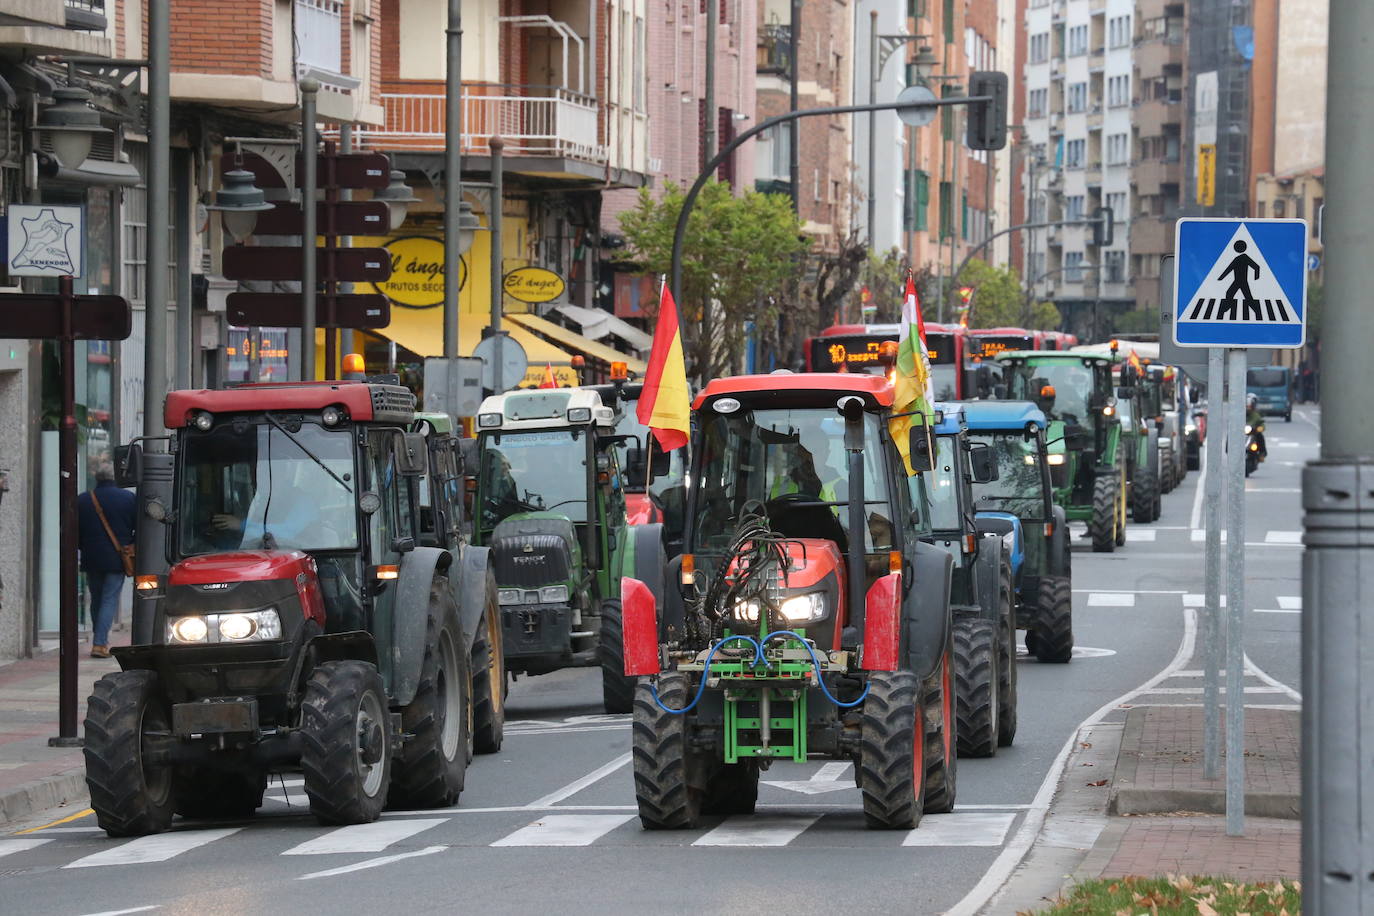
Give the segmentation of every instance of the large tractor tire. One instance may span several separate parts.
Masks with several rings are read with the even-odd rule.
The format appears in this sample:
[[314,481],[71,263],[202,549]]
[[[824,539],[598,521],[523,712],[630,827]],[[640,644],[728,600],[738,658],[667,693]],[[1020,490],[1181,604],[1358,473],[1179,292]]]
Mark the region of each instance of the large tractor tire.
[[1117,495],[1117,521],[1114,545],[1118,547],[1124,546],[1127,541],[1127,524],[1128,506],[1126,480],[1124,472],[1120,472],[1118,479],[1120,483]]
[[1105,471],[1097,474],[1094,482],[1092,516],[1088,524],[1094,552],[1113,552],[1116,546],[1117,526],[1118,480],[1115,472]]
[[918,825],[924,811],[927,776],[925,715],[920,702],[921,685],[915,673],[898,670],[889,672],[872,672],[869,676],[869,689],[863,705],[861,745],[857,766],[866,823],[871,829],[912,829]]
[[349,825],[376,821],[385,806],[391,781],[392,743],[387,700],[381,676],[373,664],[352,660],[323,662],[308,677],[302,709],[302,767],[310,811],[325,825]]
[[479,754],[489,754],[499,751],[503,742],[507,680],[504,661],[502,628],[495,579],[488,573],[483,615],[479,623],[471,655],[473,723],[472,731],[474,751]]
[[702,813],[709,815],[748,815],[754,813],[757,801],[760,770],[757,759],[746,759],[734,764],[720,764],[707,780],[705,797],[702,804]]
[[624,675],[623,623],[621,603],[617,598],[602,602],[599,649],[602,678],[603,706],[607,714],[632,712],[635,700],[635,679]]
[[998,629],[991,621],[979,618],[963,618],[954,623],[955,669],[958,755],[962,757],[990,757],[996,754],[998,743],[1000,707],[997,694],[1000,678],[999,670]]
[[1040,580],[1039,605],[1033,640],[1027,638],[1028,648],[1035,653],[1039,662],[1056,663],[1066,663],[1071,660],[1073,647],[1071,586],[1068,577],[1046,576]]
[[1160,452],[1160,477],[1159,486],[1162,494],[1170,493],[1177,485],[1177,477],[1175,453],[1171,447]]
[[1137,523],[1146,523],[1155,521],[1158,517],[1156,510],[1159,504],[1159,481],[1155,471],[1143,467],[1138,469],[1136,478],[1133,482],[1131,490],[1131,506],[1132,520]]
[[241,819],[249,817],[261,806],[267,783],[266,771],[253,767],[232,771],[219,770],[207,767],[191,767],[176,771],[173,780],[174,810],[183,817],[194,819]]
[[634,695],[632,731],[632,758],[637,806],[643,828],[652,830],[687,829],[698,825],[707,791],[708,763],[700,752],[688,746],[685,716],[668,713],[659,704],[672,709],[683,709],[690,701],[690,680],[686,674],[673,672],[659,675],[656,702],[651,681],[647,678],[638,681]]
[[926,813],[949,813],[954,807],[956,791],[958,736],[953,636],[952,631],[940,668],[927,680],[921,705],[925,716],[925,748],[926,780],[924,809]]
[[143,735],[152,732],[168,732],[170,722],[158,690],[157,674],[143,669],[106,674],[94,686],[84,723],[86,782],[98,825],[114,838],[160,833],[170,826],[173,815],[173,769],[143,762]]
[[1010,565],[1004,565],[1002,572],[1001,590],[1002,612],[998,629],[999,674],[998,693],[998,746],[1006,747],[1012,745],[1017,730],[1018,682],[1014,595],[1014,589]]
[[437,577],[432,590],[424,656],[415,697],[402,711],[401,726],[407,738],[395,763],[391,792],[393,808],[433,808],[453,806],[464,787],[467,765],[475,749],[473,728],[475,711],[468,654],[461,650],[462,641],[455,627],[451,594],[443,577]]

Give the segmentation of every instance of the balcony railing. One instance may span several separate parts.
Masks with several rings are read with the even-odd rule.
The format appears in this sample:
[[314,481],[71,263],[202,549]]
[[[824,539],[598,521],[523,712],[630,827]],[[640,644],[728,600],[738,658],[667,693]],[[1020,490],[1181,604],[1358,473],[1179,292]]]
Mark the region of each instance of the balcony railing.
[[790,25],[771,23],[760,27],[758,45],[756,71],[762,73],[771,73],[788,74],[791,69],[791,30]]
[[295,0],[295,33],[298,68],[302,71],[313,70],[326,74],[342,74],[342,28],[344,9],[343,0]]
[[[464,87],[462,110],[462,149],[465,154],[483,155],[489,152],[488,139],[496,134],[504,138],[506,155],[567,158],[604,164],[608,153],[598,138],[598,110],[596,101],[563,88],[482,84]],[[445,95],[433,93],[389,93],[381,96],[386,119],[383,128],[360,131],[361,142],[372,149],[435,151],[445,149]]]
[[108,26],[105,10],[105,0],[64,0],[65,10],[65,24],[68,29],[87,31],[105,31]]

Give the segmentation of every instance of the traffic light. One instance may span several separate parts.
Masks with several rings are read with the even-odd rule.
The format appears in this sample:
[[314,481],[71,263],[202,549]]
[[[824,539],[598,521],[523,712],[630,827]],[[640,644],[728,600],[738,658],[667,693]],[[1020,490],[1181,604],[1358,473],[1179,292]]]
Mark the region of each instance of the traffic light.
[[1093,214],[1092,244],[1097,247],[1108,247],[1114,242],[1114,215],[1112,207],[1097,207]]
[[999,71],[975,71],[969,77],[969,97],[990,96],[990,101],[970,102],[967,121],[966,145],[972,150],[996,150],[1005,148],[1007,137],[1008,95],[1008,76]]

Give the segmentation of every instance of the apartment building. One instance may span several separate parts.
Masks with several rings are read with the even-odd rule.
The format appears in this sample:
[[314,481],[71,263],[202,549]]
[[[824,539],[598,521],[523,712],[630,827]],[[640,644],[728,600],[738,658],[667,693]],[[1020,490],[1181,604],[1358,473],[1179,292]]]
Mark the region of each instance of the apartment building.
[[1027,55],[1025,74],[1027,140],[1036,154],[1029,161],[1026,183],[1033,190],[1028,202],[1029,220],[1067,222],[1091,218],[1099,207],[1111,207],[1115,220],[1113,243],[1099,250],[1092,243],[1092,227],[1085,225],[1054,226],[1027,232],[1025,273],[1036,295],[1054,301],[1070,330],[1085,339],[1095,339],[1110,329],[1111,315],[1134,307],[1134,296],[1127,261],[1132,162],[1132,58],[1134,6],[1131,0],[1030,0],[1026,12]]
[[[1191,115],[1197,115],[1199,92],[1189,93],[1185,67],[1187,56],[1185,41],[1186,6],[1182,0],[1137,0],[1134,33],[1134,85],[1131,90],[1135,117],[1130,256],[1137,308],[1155,308],[1161,301],[1161,284],[1169,281],[1165,255],[1174,253],[1174,221],[1183,212],[1185,181],[1185,131]],[[1203,87],[1201,109],[1206,111],[1208,91]],[[1215,101],[1214,87],[1209,96]]]

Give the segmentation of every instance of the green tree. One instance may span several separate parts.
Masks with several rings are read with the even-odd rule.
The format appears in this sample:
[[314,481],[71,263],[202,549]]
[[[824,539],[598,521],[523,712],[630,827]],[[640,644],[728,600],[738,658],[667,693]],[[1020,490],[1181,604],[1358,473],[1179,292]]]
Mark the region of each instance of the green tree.
[[[800,226],[787,196],[748,191],[736,198],[727,184],[713,180],[704,186],[689,217],[682,255],[682,284],[678,304],[683,323],[689,372],[708,379],[739,364],[744,348],[746,322],[765,324],[775,321],[788,280],[795,272],[795,259],[805,253],[808,243],[800,234]],[[620,258],[654,274],[669,274],[674,231],[686,195],[682,188],[670,183],[659,200],[642,188],[637,205],[619,217],[628,245]]]
[[[968,286],[974,289],[968,323],[969,328],[985,328],[1022,325],[1029,316],[1033,321],[1048,313],[1038,305],[1034,310],[1028,309],[1024,291],[1018,276],[1011,269],[994,267],[979,259],[972,259],[959,274],[957,286]],[[1034,324],[1037,328],[1058,329],[1058,312],[1054,309],[1054,323],[1050,325]]]

